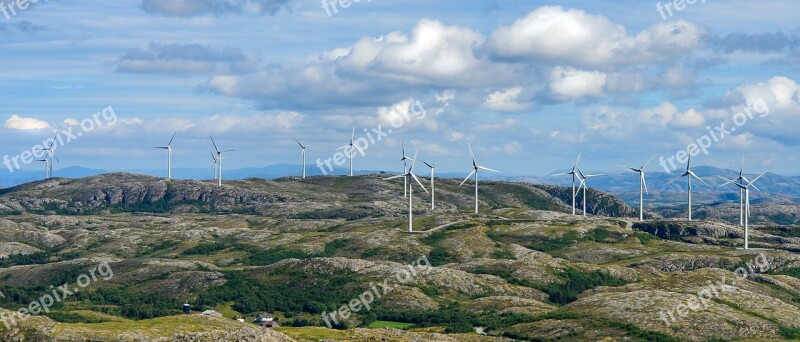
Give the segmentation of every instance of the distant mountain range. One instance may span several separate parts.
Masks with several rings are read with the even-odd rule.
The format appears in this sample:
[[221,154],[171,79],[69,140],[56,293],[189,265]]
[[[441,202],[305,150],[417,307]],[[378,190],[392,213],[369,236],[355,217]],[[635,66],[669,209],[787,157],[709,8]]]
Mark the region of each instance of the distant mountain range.
[[[693,180],[693,190],[701,202],[705,198],[710,201],[730,197],[723,194],[739,194],[735,187],[720,187],[724,182],[719,176],[729,179],[737,177],[739,172],[719,168],[699,166],[693,169],[708,185]],[[590,188],[605,191],[621,197],[627,202],[638,201],[639,180],[634,172],[612,172],[600,177],[590,179],[588,183]],[[768,173],[758,181],[757,185],[761,192],[754,191],[752,195],[757,199],[766,194],[779,195],[784,198],[800,199],[800,177]],[[670,174],[663,172],[647,172],[647,183],[651,198],[668,197],[678,197],[687,190],[686,178],[680,178],[681,171]],[[277,164],[259,168],[248,168],[224,170],[224,179],[237,180],[251,178],[273,179],[298,175],[301,165]],[[486,175],[488,179],[526,182],[531,183],[570,186],[572,181],[569,175],[559,175],[543,177],[533,176],[493,176]],[[13,173],[0,173],[0,187],[10,187],[42,179],[43,172],[18,171]],[[77,167],[69,167],[55,171],[56,177],[77,178],[99,175],[110,171]],[[177,179],[213,179],[213,172],[202,168],[175,168],[172,175]],[[126,172],[159,177],[166,174],[166,170],[131,169]],[[461,178],[466,175],[462,173],[439,173],[436,177],[447,178]],[[322,174],[318,168],[310,167],[307,170],[309,176],[317,176]],[[383,171],[371,170],[358,170],[356,174],[377,174]],[[347,175],[348,169],[335,169],[332,175]],[[428,175],[424,172],[418,172],[419,176]],[[748,175],[752,179],[757,175]],[[590,173],[604,173],[594,171]]]

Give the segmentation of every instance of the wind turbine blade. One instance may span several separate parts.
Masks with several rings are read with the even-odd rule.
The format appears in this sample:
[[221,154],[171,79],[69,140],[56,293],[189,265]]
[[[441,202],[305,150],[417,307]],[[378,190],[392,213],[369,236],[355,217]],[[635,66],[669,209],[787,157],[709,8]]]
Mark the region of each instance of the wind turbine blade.
[[649,195],[649,193],[646,180],[645,174],[646,173],[642,172],[642,180],[644,187],[645,193]]
[[405,160],[406,156],[404,146],[404,141],[401,141],[401,146],[403,159],[404,158]]
[[503,172],[499,171],[488,168],[482,166],[478,166],[479,169],[484,170],[491,172],[497,173],[501,173]]
[[459,186],[459,187],[463,186],[463,184],[467,182],[477,171],[475,170],[473,170],[461,183]]
[[750,184],[749,187],[751,187],[760,192],[761,192],[761,190],[753,184]]
[[357,145],[352,145],[353,147],[363,155],[366,153]]
[[171,146],[172,142],[173,142],[175,137],[177,133],[178,132],[175,132],[172,137],[170,141],[167,146]]
[[589,175],[585,175],[584,178],[598,177],[605,176],[607,175],[603,174],[591,174]]
[[756,181],[762,177],[767,173],[770,171],[765,171],[765,172],[761,174],[754,179],[749,182],[749,185],[751,185],[756,182]]
[[584,179],[586,178],[585,176],[580,169],[576,167],[576,169],[580,178]]
[[410,167],[409,169],[409,173],[411,173],[415,165],[419,150],[418,148],[416,151]]
[[60,161],[57,156],[55,152],[56,151],[52,151],[51,149],[51,152],[53,157],[56,161],[56,162],[60,163]]
[[691,176],[693,176],[693,177],[701,182],[707,186],[711,186],[701,178],[698,176],[693,172],[691,172]]
[[415,174],[411,173],[410,172],[411,177],[415,180],[424,191],[429,194],[429,192],[418,178]]
[[351,138],[351,143],[354,139],[355,131],[355,126],[354,126],[352,131]]
[[658,154],[654,154],[641,168],[641,170],[642,170],[654,160],[657,155]]
[[432,165],[424,161],[422,161],[427,167],[431,168],[435,168],[435,165],[436,164]]
[[219,154],[220,151],[215,143],[214,139],[212,138],[214,137],[210,137],[210,138],[215,149]]
[[299,142],[300,141],[295,138],[294,140],[295,140],[297,144],[302,148],[300,149],[304,149],[307,147],[305,146]]
[[401,175],[394,176],[390,177],[384,179],[386,180],[392,180],[406,177],[406,174],[403,174]]
[[575,164],[574,165],[576,169],[578,165],[582,155],[582,151],[578,153],[580,154],[579,155],[576,160]]
[[472,148],[471,150],[471,146],[469,142],[468,145],[468,147],[471,157],[473,161],[474,164],[475,162],[475,158]]

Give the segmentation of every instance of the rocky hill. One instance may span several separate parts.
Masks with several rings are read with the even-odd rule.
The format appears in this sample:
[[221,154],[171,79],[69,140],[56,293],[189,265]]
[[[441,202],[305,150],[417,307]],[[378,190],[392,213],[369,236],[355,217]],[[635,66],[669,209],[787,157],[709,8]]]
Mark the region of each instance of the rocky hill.
[[[221,189],[208,182],[172,181],[128,174],[111,174],[82,179],[53,179],[0,190],[0,307],[17,311],[63,284],[77,284],[82,274],[97,274],[98,265],[106,265],[114,276],[99,276],[42,315],[27,318],[8,328],[0,326],[0,340],[63,341],[216,341],[318,341],[502,341],[513,339],[544,341],[628,340],[637,341],[778,340],[800,338],[800,231],[791,226],[755,224],[751,229],[751,246],[757,249],[742,250],[743,228],[714,219],[699,221],[660,220],[639,223],[628,217],[634,211],[610,195],[589,191],[590,216],[571,216],[569,189],[508,182],[481,182],[481,214],[472,214],[472,187],[459,188],[456,180],[437,180],[437,209],[431,211],[429,197],[414,194],[415,233],[407,232],[407,203],[401,183],[384,181],[380,176],[292,178],[227,182]],[[246,322],[264,314],[273,316],[281,327],[271,331]],[[199,316],[200,310],[220,311],[222,318]],[[183,303],[191,303],[193,315],[180,315]],[[11,312],[0,311],[0,320]]]

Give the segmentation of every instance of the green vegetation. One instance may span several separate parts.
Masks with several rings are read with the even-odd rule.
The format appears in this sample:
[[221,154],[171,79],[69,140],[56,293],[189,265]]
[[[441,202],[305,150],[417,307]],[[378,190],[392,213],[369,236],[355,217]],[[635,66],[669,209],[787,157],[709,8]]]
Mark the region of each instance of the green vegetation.
[[353,298],[364,291],[353,285],[355,273],[347,271],[338,271],[333,274],[318,273],[314,278],[310,278],[304,273],[283,267],[271,270],[265,278],[250,276],[238,271],[226,272],[227,281],[224,285],[212,288],[206,293],[200,295],[198,301],[202,307],[214,307],[221,303],[233,302],[233,309],[240,313],[273,312],[284,312],[290,314],[306,313],[317,314],[338,309],[343,303],[347,303]]
[[182,252],[183,255],[209,255],[227,248],[227,245],[223,243],[202,243],[190,248],[189,248]]
[[48,258],[48,254],[45,252],[36,252],[38,253],[26,254],[28,255],[19,254],[9,255],[8,258],[0,259],[0,267],[6,268],[13,266],[24,265],[45,264],[49,262]]
[[[260,250],[252,251],[247,258],[240,261],[245,265],[269,265],[282,260],[294,258],[299,259],[308,259],[312,256],[303,251],[286,249],[285,247],[281,246],[267,250]],[[244,249],[241,245],[239,249]]]
[[554,303],[561,304],[567,304],[576,300],[580,294],[587,290],[600,286],[622,286],[628,283],[624,280],[600,271],[584,272],[572,268],[568,268],[558,276],[563,279],[564,283],[551,283],[539,288],[549,295],[549,300]]
[[398,322],[388,321],[375,321],[368,325],[369,328],[378,328],[399,329],[404,330],[414,326],[414,324]]

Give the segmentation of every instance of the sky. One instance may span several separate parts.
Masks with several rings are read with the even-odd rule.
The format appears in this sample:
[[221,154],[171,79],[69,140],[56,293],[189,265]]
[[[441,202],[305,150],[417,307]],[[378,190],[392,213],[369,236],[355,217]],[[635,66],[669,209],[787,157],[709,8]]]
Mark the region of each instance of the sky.
[[174,167],[209,167],[212,135],[221,149],[236,150],[225,155],[225,169],[301,163],[297,139],[310,146],[307,151],[309,167],[344,161],[335,149],[348,143],[355,126],[355,139],[364,151],[355,157],[356,169],[401,171],[402,143],[410,157],[419,148],[419,160],[440,161],[442,172],[470,172],[469,142],[480,164],[513,175],[545,175],[570,166],[581,151],[584,170],[616,171],[623,165],[639,166],[655,154],[651,168],[659,172],[683,167],[687,155],[694,154],[693,164],[735,169],[746,156],[749,170],[797,175],[800,116],[800,34],[795,1],[695,1],[691,3],[644,1],[560,1],[474,0],[470,1],[306,0],[194,0],[44,1],[26,5],[0,0],[0,52],[0,156],[4,156],[0,177],[15,169],[41,170],[39,145],[55,136],[59,168],[75,166],[113,170],[166,168],[166,151],[152,148],[166,145],[174,134]]

